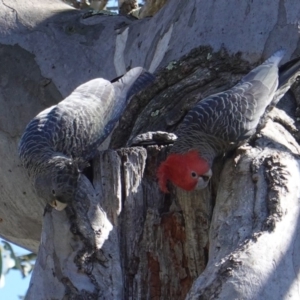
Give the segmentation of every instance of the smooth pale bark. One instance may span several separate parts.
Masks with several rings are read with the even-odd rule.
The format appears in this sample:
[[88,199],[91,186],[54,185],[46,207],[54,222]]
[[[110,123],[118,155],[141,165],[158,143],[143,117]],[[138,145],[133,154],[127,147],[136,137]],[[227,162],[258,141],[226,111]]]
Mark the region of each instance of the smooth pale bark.
[[[59,101],[80,84],[94,77],[113,78],[133,66],[141,65],[153,72],[162,67],[155,85],[135,98],[111,138],[111,147],[122,147],[137,134],[151,130],[175,130],[185,113],[198,99],[231,86],[261,57],[265,58],[279,48],[286,47],[285,61],[299,53],[298,25],[300,5],[297,1],[267,1],[263,2],[186,1],[170,0],[154,17],[137,21],[123,16],[96,16],[82,19],[82,12],[71,9],[60,1],[14,1],[0,0],[0,7],[0,155],[1,217],[0,234],[6,238],[37,252],[41,235],[40,250],[27,299],[73,298],[87,296],[104,299],[206,299],[299,299],[298,223],[299,203],[299,152],[297,123],[281,113],[276,113],[263,130],[261,137],[256,137],[249,145],[216,162],[212,184],[207,190],[190,193],[171,188],[171,195],[163,195],[159,192],[156,180],[156,170],[160,161],[165,157],[168,147],[149,146],[145,149],[137,147],[114,151],[101,152],[94,160],[94,187],[83,177],[81,183],[88,193],[77,197],[83,201],[74,204],[75,218],[70,211],[46,213],[43,223],[44,200],[36,198],[17,156],[17,143],[28,121],[43,109]],[[297,87],[285,100],[283,107],[293,118],[299,100]],[[237,52],[250,63],[241,60]]]
[[298,233],[300,228],[299,218],[300,192],[299,184],[300,178],[299,160],[300,148],[298,144],[294,139],[280,124],[269,121],[261,133],[263,135],[255,141],[255,147],[241,147],[234,158],[226,162],[220,180],[210,231],[210,242],[209,261],[205,270],[195,282],[186,299],[298,299],[300,295],[300,261],[298,251],[300,242]]

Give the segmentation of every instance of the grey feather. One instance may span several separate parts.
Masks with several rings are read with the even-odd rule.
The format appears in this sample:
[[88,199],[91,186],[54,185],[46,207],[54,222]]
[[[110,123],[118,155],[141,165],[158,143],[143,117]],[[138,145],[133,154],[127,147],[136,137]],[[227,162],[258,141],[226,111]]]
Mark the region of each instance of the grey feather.
[[299,73],[300,66],[299,59],[290,64],[286,64],[286,66],[282,72],[282,75],[278,74],[278,65],[285,54],[283,50],[277,52],[262,64],[254,69],[249,73],[236,85],[228,90],[208,97],[198,102],[192,110],[188,112],[181,125],[177,133],[178,139],[174,144],[171,152],[184,153],[192,149],[196,149],[211,165],[215,157],[234,148],[243,143],[252,135],[256,132],[257,127],[268,106],[273,102],[277,103],[295,80]]
[[72,94],[56,105],[49,108],[38,114],[27,126],[19,144],[19,156],[30,177],[38,195],[50,202],[56,200],[65,203],[71,201],[76,188],[78,179],[87,162],[93,158],[98,148],[113,129],[133,95],[154,81],[154,76],[140,67],[131,70],[115,82],[111,83],[107,80],[100,78],[95,79],[83,84],[74,90]]

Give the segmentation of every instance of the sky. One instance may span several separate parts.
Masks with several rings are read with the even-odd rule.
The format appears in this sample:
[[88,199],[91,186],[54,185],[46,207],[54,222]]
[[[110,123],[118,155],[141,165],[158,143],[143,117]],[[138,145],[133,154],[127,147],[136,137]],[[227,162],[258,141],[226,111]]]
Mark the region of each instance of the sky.
[[[30,280],[30,275],[26,277],[23,279],[21,274],[20,271],[16,270],[10,270],[6,276],[5,277],[5,284],[3,288],[0,288],[0,299],[3,300],[19,300],[21,299],[17,296],[25,296]],[[20,247],[10,243],[11,244],[16,255],[21,255],[29,253],[29,251]],[[0,242],[2,245],[1,240],[3,239],[0,239]]]

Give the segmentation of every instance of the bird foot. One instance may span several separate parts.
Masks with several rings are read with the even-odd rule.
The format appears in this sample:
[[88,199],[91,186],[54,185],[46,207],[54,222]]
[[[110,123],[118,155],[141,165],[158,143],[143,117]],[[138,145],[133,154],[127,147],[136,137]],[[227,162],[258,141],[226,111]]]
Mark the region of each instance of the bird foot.
[[161,131],[158,131],[154,132],[150,131],[150,132],[140,134],[136,136],[136,137],[129,141],[128,146],[133,146],[152,145],[165,145],[172,144],[177,140],[177,136],[175,134]]

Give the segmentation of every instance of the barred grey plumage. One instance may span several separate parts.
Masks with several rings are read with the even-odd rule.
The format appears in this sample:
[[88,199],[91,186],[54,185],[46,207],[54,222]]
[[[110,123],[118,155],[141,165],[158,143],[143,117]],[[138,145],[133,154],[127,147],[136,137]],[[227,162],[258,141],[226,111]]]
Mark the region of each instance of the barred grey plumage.
[[[278,72],[278,66],[285,53],[284,51],[280,50],[241,79],[241,81],[229,90],[207,97],[196,104],[186,115],[177,133],[178,138],[172,148],[171,153],[167,159],[160,167],[158,173],[161,189],[167,192],[166,183],[168,179],[185,189],[190,190],[193,188],[203,188],[207,186],[208,180],[212,173],[211,168],[213,161],[215,157],[235,148],[248,140],[256,131],[259,123],[268,107],[276,105],[281,98],[300,74],[300,57],[283,65]],[[188,160],[193,161],[187,169],[188,174],[185,179],[182,171],[183,165],[187,164]],[[173,173],[180,172],[182,178],[177,178]],[[202,161],[197,164],[196,151]],[[190,158],[184,155],[190,152],[192,154]],[[181,167],[174,167],[174,161]],[[198,171],[194,170],[198,167]]]
[[81,171],[87,166],[87,162],[93,158],[98,148],[113,129],[133,95],[142,89],[154,80],[154,76],[140,67],[132,69],[114,83],[101,78],[94,79],[78,87],[66,98],[58,104],[47,109],[38,114],[27,126],[19,144],[19,155],[39,196],[47,200],[50,204],[69,203],[73,197]]
[[[292,65],[288,68],[282,68],[282,72],[278,73],[278,65],[283,57],[285,52],[282,50],[277,52],[262,64],[254,69],[244,77],[241,80],[237,85],[228,90],[208,97],[197,103],[193,109],[188,112],[177,134],[178,138],[173,147],[171,152],[180,153],[184,153],[191,149],[196,149],[211,165],[214,157],[236,147],[250,138],[256,131],[258,124],[266,109],[273,101],[275,106],[280,99],[290,87],[300,73],[300,63],[299,59],[294,60]],[[281,83],[278,87],[278,81]]]

